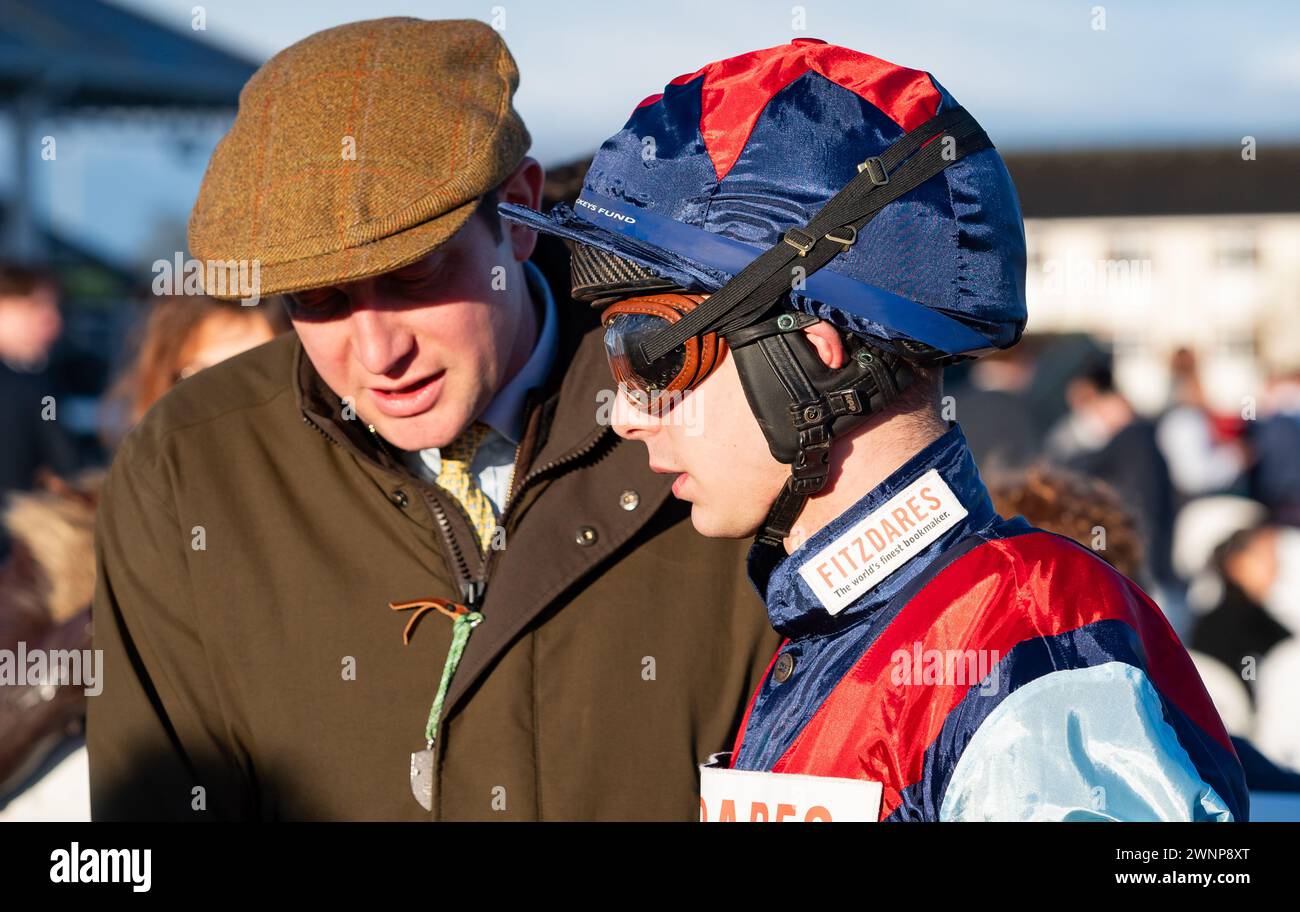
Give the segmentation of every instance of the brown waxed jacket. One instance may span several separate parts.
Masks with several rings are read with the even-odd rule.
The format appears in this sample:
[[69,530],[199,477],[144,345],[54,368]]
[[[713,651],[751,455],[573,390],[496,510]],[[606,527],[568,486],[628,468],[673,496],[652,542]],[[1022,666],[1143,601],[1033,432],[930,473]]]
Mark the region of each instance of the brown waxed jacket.
[[404,647],[406,616],[387,603],[432,597],[460,600],[460,579],[483,577],[469,522],[454,501],[404,468],[359,419],[345,420],[338,398],[321,382],[292,332],[185,381],[157,404],[123,444],[109,474],[96,525],[98,584],[94,607],[95,648],[103,650],[103,692],[89,700],[88,736],[93,814],[96,819],[592,820],[693,819],[698,815],[696,764],[731,744],[746,702],[779,642],[743,570],[747,543],[704,539],[690,525],[688,508],[670,496],[671,478],[649,472],[644,446],[621,440],[596,417],[609,376],[595,322],[560,304],[560,347],[548,386],[532,394],[505,525],[505,548],[490,554],[481,609],[485,619],[472,633],[450,689],[438,740],[433,813],[424,812],[410,792],[410,752],[424,748],[424,728],[450,643],[451,621],[434,611],[421,618]]

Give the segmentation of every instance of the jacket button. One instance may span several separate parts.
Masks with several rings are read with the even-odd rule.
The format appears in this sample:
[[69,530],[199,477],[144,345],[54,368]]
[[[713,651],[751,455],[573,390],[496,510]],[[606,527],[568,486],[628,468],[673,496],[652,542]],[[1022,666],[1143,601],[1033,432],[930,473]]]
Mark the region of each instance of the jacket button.
[[409,505],[409,499],[406,493],[401,490],[397,490],[392,495],[392,502],[404,510]]
[[789,652],[781,654],[778,658],[775,666],[773,675],[776,683],[785,683],[792,675],[794,671],[796,663],[794,655]]
[[587,526],[582,526],[577,531],[575,535],[575,542],[579,545],[585,547],[593,545],[598,539],[598,533],[593,527]]
[[639,496],[637,492],[633,490],[626,490],[620,495],[619,504],[626,511],[631,511],[636,509],[639,504]]

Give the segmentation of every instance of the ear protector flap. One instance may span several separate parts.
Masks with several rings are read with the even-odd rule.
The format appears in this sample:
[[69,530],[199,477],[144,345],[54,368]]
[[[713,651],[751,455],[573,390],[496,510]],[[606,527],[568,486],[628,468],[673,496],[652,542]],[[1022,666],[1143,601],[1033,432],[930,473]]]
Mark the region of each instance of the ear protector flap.
[[[828,367],[802,329],[818,320],[808,314],[788,312],[726,336],[749,404],[767,440],[772,457],[785,464],[795,464],[807,448],[807,430],[821,425],[833,437],[850,431],[881,410],[916,379],[908,362],[893,353],[872,346],[853,333],[840,332],[847,360],[840,368]],[[828,456],[828,444],[822,460]]]

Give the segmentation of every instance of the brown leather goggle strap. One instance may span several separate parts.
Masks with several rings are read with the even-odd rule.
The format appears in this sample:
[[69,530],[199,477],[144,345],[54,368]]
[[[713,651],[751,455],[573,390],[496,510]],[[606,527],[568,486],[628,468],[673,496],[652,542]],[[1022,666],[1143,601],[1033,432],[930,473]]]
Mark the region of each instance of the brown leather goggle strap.
[[[675,323],[702,301],[705,296],[669,293],[626,298],[611,305],[602,312],[601,323],[605,324],[618,315],[635,314],[659,317],[670,323]],[[700,337],[693,337],[684,343],[685,356],[682,369],[661,392],[676,392],[688,389],[706,378],[716,367],[726,344],[716,333],[710,332]]]

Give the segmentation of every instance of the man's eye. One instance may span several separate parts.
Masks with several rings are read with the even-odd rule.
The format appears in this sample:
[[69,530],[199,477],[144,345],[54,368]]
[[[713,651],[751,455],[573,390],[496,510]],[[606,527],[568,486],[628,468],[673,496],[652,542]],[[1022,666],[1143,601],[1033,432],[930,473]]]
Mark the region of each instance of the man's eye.
[[427,269],[416,272],[401,272],[394,274],[391,278],[395,286],[404,289],[423,288],[435,282],[437,278],[437,271]]
[[329,291],[306,291],[308,292],[293,293],[286,296],[291,313],[295,316],[303,318],[333,316],[347,309],[347,297],[341,293]]
[[437,272],[437,267],[429,264],[419,264],[419,265],[397,270],[393,275],[397,278],[404,281],[425,279]]
[[430,275],[394,275],[393,280],[393,285],[403,288],[421,288],[429,284]]
[[421,291],[437,287],[442,284],[448,267],[447,256],[443,255],[434,259],[416,263],[389,274],[386,278],[392,288],[402,292]]

